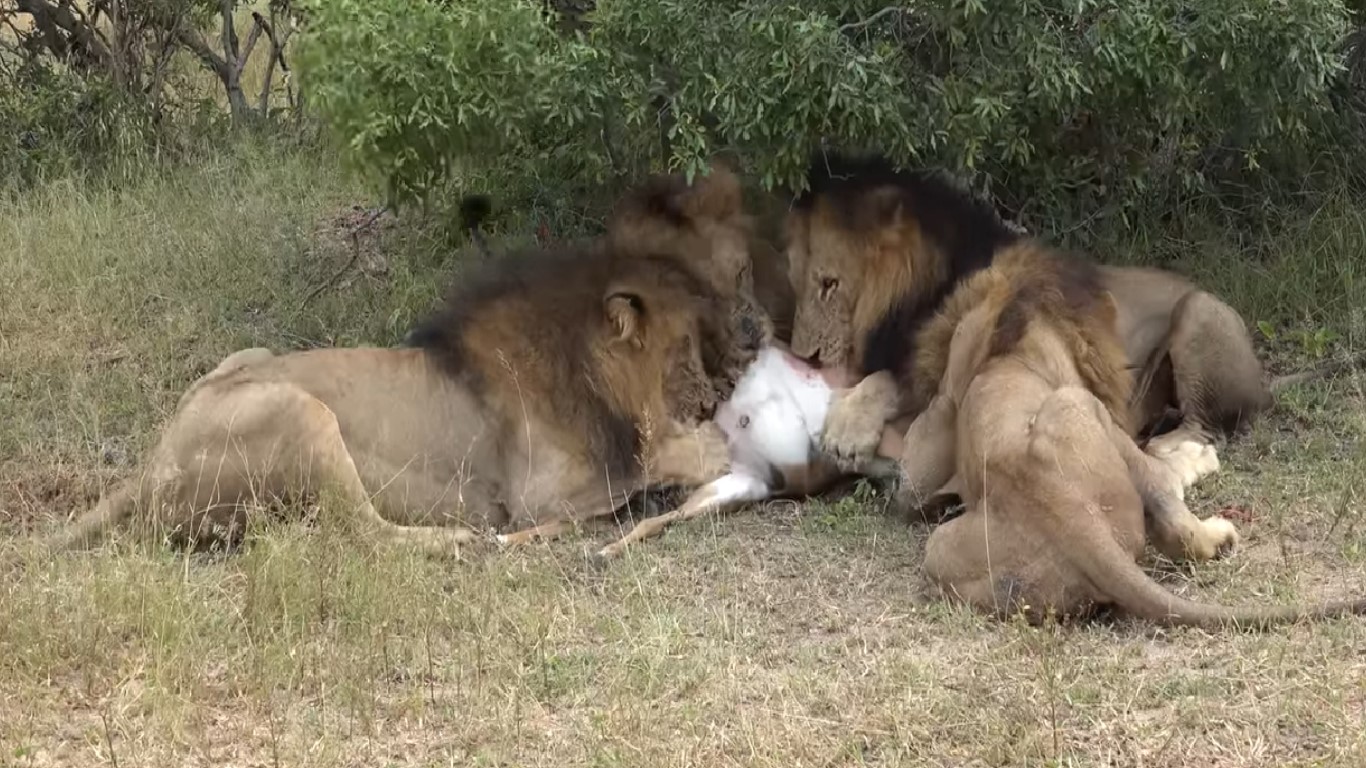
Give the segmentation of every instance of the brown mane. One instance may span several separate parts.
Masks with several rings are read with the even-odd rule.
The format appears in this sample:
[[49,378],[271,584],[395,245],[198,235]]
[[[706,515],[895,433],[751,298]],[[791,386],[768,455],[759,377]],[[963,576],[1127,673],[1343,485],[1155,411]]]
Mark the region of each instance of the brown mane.
[[[510,253],[460,281],[440,310],[416,326],[409,340],[449,375],[460,380],[487,402],[506,414],[525,408],[549,424],[563,424],[565,445],[588,444],[592,460],[602,463],[609,477],[625,477],[636,470],[645,437],[640,417],[665,398],[705,401],[709,399],[687,390],[702,387],[700,371],[667,372],[684,384],[667,393],[643,389],[653,378],[634,374],[633,368],[646,365],[670,366],[677,350],[653,348],[690,335],[686,327],[700,319],[706,327],[717,300],[708,287],[673,258],[646,253],[625,254],[616,249],[580,244],[548,250],[533,249]],[[643,296],[643,348],[621,349],[604,317],[602,303],[613,285],[625,285]],[[520,397],[518,393],[550,393],[550,397]],[[723,333],[710,334],[720,344]]]
[[855,157],[832,154],[816,154],[808,171],[809,189],[796,199],[794,225],[812,222],[819,208],[825,209],[824,223],[839,228],[845,236],[862,241],[878,254],[878,263],[867,266],[867,272],[876,275],[861,302],[854,329],[863,344],[858,366],[865,375],[885,369],[904,376],[916,358],[916,334],[932,317],[956,286],[974,273],[991,264],[995,252],[1019,239],[1001,220],[992,206],[956,185],[941,172],[900,170],[880,156]]
[[1132,387],[1125,352],[1114,332],[1115,306],[1101,280],[1101,273],[1094,263],[1072,255],[1052,251],[1027,240],[1000,252],[988,269],[982,270],[960,285],[918,335],[913,385],[913,402],[926,403],[933,396],[948,365],[949,345],[959,321],[969,310],[985,304],[995,309],[987,357],[1011,355],[1035,321],[1053,327],[1067,342],[1071,358],[1088,390],[1098,398],[1121,428],[1132,430],[1129,403]]

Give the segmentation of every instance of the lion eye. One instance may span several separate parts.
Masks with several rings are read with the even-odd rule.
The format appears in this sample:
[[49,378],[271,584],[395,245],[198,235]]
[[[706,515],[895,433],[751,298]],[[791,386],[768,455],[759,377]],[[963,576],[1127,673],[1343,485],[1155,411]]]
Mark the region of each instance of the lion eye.
[[821,298],[829,298],[838,287],[839,283],[838,279],[831,277],[826,277],[821,280]]
[[744,415],[739,418],[738,423],[738,427],[741,429],[747,429],[750,423],[750,418],[748,415]]

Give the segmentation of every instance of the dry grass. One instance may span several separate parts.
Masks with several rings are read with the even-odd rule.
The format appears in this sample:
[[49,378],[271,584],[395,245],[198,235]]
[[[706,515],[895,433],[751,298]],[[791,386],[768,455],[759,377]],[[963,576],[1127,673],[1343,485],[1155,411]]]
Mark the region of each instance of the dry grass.
[[[241,554],[187,557],[125,541],[95,553],[33,563],[0,587],[0,766],[420,766],[1295,765],[1354,766],[1366,763],[1366,620],[1344,620],[1256,634],[1161,631],[1124,619],[1041,629],[984,619],[921,595],[918,569],[925,532],[884,518],[873,500],[855,498],[679,526],[600,573],[584,565],[582,538],[452,563],[357,545],[328,525],[281,524],[259,531]],[[316,245],[315,226],[345,209],[357,192],[328,162],[246,146],[224,158],[114,194],[57,185],[0,208],[0,522],[7,536],[88,505],[104,482],[127,471],[187,382],[226,353],[245,344],[392,342],[434,297],[442,266],[422,241],[391,234],[384,274],[358,275],[300,308],[301,297],[349,258],[344,249]],[[1225,470],[1198,489],[1193,502],[1202,515],[1235,506],[1245,509],[1246,550],[1227,561],[1190,571],[1163,568],[1162,580],[1181,594],[1225,601],[1270,602],[1361,592],[1366,585],[1366,537],[1361,498],[1366,472],[1366,377],[1348,377],[1286,392],[1279,409],[1225,454]],[[1324,266],[1366,247],[1366,214],[1344,205],[1286,233],[1281,261],[1235,257],[1214,240],[1200,244],[1204,277],[1219,280],[1250,317],[1286,324],[1301,317],[1290,297]],[[1313,300],[1318,307],[1362,298],[1362,288],[1339,274]],[[1345,311],[1335,325],[1344,348],[1360,338],[1360,318]],[[1291,359],[1303,350],[1281,337],[1271,352]]]

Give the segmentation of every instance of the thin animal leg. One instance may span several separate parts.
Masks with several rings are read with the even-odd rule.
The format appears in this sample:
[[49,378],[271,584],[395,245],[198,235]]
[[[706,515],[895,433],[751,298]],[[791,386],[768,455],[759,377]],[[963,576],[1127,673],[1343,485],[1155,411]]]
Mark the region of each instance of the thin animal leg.
[[732,510],[746,503],[764,499],[771,493],[768,485],[762,481],[746,475],[728,474],[698,489],[676,510],[641,521],[617,541],[602,548],[598,553],[598,557],[604,560],[613,558],[621,554],[630,544],[659,535],[671,524],[691,519],[707,513]]

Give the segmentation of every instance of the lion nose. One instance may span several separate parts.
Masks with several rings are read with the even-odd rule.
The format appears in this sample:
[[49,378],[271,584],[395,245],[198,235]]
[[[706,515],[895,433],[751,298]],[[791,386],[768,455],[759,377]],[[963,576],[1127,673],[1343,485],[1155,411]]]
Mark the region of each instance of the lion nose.
[[750,346],[758,346],[762,340],[762,334],[758,323],[751,316],[743,316],[740,321],[740,329],[746,340]]

